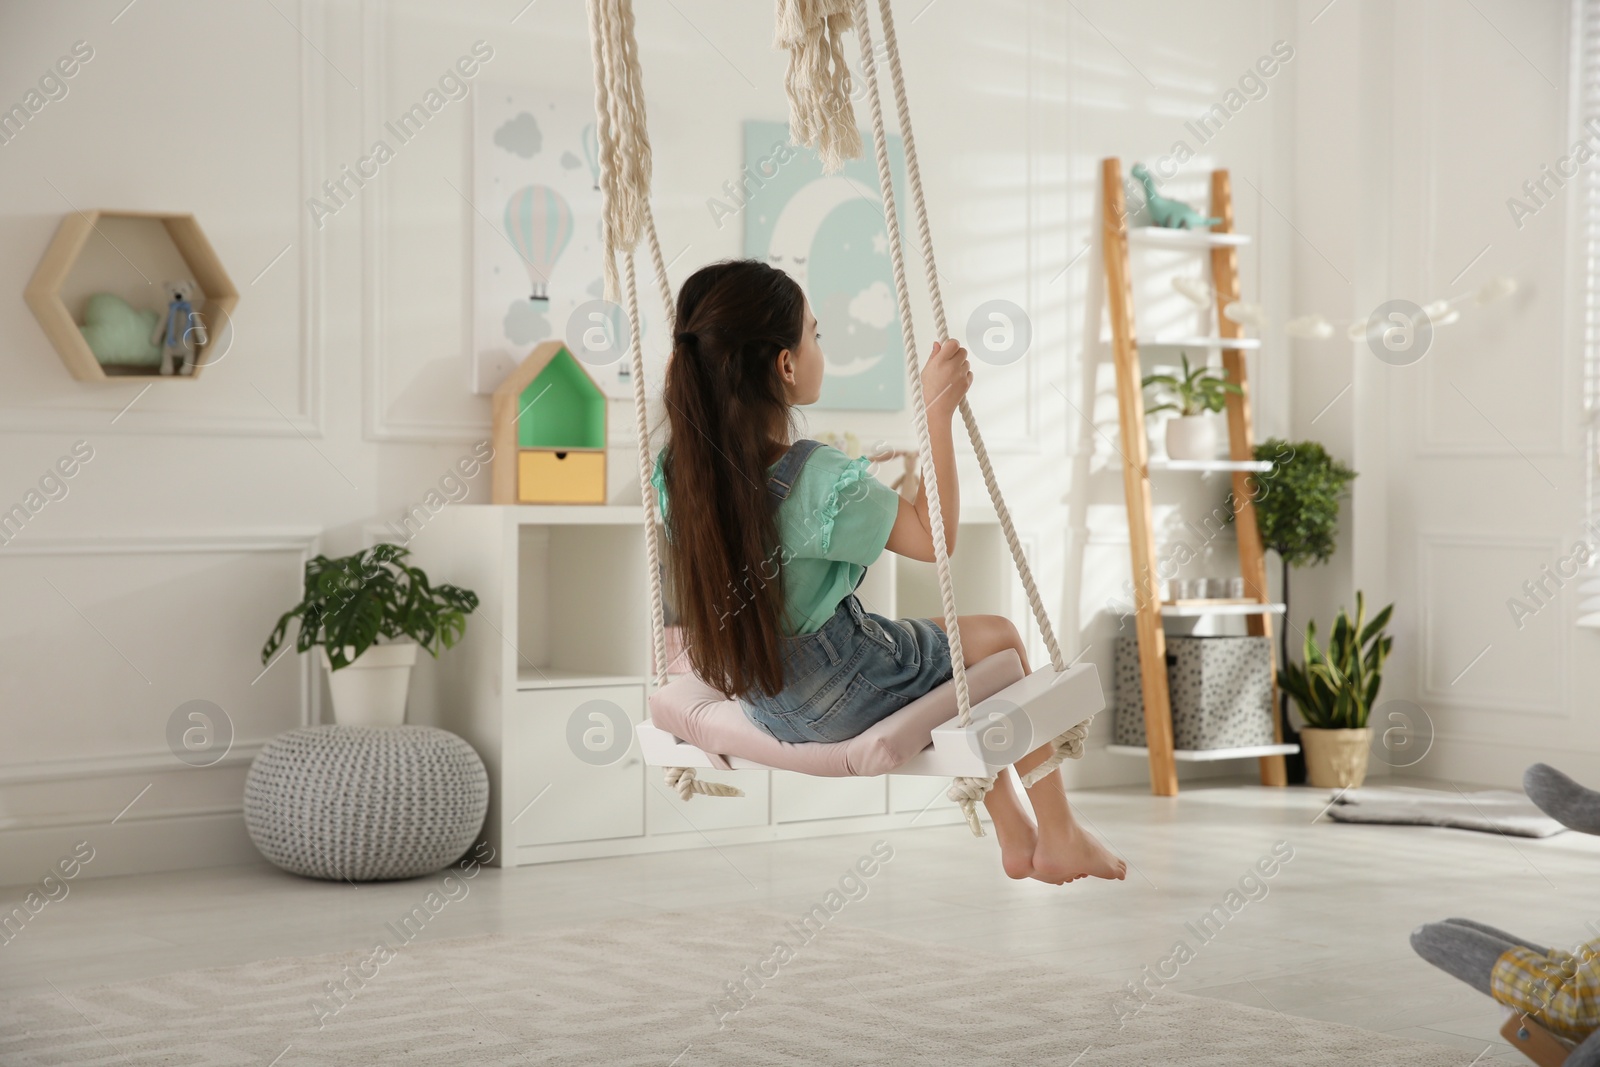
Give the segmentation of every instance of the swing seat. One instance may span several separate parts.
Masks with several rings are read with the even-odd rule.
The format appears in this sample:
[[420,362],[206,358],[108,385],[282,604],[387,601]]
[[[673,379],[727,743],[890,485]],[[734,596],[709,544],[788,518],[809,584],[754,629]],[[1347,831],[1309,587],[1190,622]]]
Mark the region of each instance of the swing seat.
[[776,740],[749,720],[738,701],[727,699],[696,676],[683,676],[656,691],[649,699],[650,719],[635,729],[647,765],[727,770],[776,769],[823,777],[868,777],[891,774],[949,777],[986,777],[1102,710],[1106,704],[1094,664],[1072,665],[1059,673],[1048,667],[1025,676],[1016,652],[1008,649],[967,668],[972,723],[964,728],[958,725],[954,681],[948,681],[856,736],[841,742],[792,743]]

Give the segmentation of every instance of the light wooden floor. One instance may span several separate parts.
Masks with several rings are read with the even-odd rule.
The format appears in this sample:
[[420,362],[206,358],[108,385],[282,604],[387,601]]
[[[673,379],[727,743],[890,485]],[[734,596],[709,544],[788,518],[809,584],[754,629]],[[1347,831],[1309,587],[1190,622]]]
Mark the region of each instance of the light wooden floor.
[[[1493,1003],[1423,963],[1408,949],[1407,934],[1420,922],[1457,915],[1483,920],[1547,943],[1570,945],[1598,934],[1592,888],[1600,871],[1600,839],[1568,833],[1541,842],[1442,829],[1347,826],[1319,817],[1327,792],[1227,784],[1191,787],[1178,799],[1153,798],[1139,788],[1077,793],[1076,810],[1131,862],[1128,882],[1055,886],[1007,881],[1000,872],[992,838],[976,841],[961,827],[899,829],[892,832],[485,872],[428,924],[424,937],[449,938],[497,931],[522,933],[656,910],[749,906],[799,914],[816,904],[877,838],[889,841],[895,857],[835,919],[906,937],[981,951],[1039,958],[1077,972],[1134,982],[1158,968],[1182,939],[1195,955],[1164,988],[1458,1045],[1485,1060],[1516,1056],[1495,1035],[1501,1017]],[[68,899],[52,904],[9,945],[0,946],[0,997],[251,960],[371,947],[385,924],[416,906],[438,879],[356,886],[297,879],[265,865],[75,881]],[[1294,858],[1208,942],[1188,929],[1280,842],[1293,846]]]

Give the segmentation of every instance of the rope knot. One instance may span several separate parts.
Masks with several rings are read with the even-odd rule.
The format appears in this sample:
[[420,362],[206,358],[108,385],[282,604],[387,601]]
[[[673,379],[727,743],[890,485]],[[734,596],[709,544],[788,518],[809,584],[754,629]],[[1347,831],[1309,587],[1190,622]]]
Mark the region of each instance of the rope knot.
[[977,837],[986,836],[977,815],[976,807],[993,787],[996,780],[995,775],[986,777],[958,777],[953,780],[946,794],[949,799],[958,803],[973,835]]
[[1048,758],[1021,778],[1023,788],[1029,788],[1060,767],[1065,760],[1082,758],[1085,740],[1092,717],[1079,723],[1052,740],[1053,752]]
[[743,797],[742,789],[721,783],[700,781],[694,768],[669,767],[664,770],[665,784],[676,792],[683,801],[687,802],[696,794],[725,797]]

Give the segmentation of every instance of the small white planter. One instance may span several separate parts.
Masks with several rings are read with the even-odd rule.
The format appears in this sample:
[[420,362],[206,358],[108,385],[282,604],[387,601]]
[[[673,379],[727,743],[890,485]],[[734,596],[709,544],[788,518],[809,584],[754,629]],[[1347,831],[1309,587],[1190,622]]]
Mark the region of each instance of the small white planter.
[[398,726],[404,722],[411,673],[419,647],[413,642],[372,645],[344,669],[333,670],[325,649],[318,648],[324,667],[328,670],[335,722],[342,725],[369,726]]
[[1166,423],[1166,445],[1168,457],[1173,460],[1208,460],[1216,458],[1218,445],[1218,436],[1215,416],[1208,414],[1174,417]]

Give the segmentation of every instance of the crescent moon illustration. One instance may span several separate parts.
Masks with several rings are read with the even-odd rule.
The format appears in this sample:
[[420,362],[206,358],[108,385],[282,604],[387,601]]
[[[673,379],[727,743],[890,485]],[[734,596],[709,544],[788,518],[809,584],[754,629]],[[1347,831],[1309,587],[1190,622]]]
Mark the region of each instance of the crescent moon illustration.
[[[862,188],[841,177],[825,177],[813,181],[800,188],[784,206],[774,225],[769,243],[768,256],[805,288],[807,284],[807,267],[816,233],[822,222],[837,206],[863,196]],[[868,193],[865,198],[881,205],[881,201]]]
[[[867,200],[882,209],[881,197],[874,192],[842,177],[823,177],[804,186],[785,204],[776,221],[769,241],[768,256],[770,262],[784,270],[800,284],[803,290],[808,288],[808,268],[816,232],[827,215],[841,205],[859,198]],[[882,360],[882,354],[841,364],[825,360],[826,372],[843,377],[857,376],[868,371]]]
[[827,374],[842,377],[852,377],[865,373],[877,365],[883,359],[882,355],[873,356],[854,360],[841,364],[828,361],[825,354],[825,366]]

